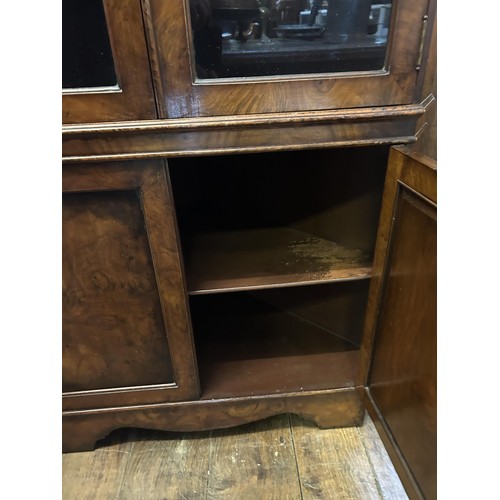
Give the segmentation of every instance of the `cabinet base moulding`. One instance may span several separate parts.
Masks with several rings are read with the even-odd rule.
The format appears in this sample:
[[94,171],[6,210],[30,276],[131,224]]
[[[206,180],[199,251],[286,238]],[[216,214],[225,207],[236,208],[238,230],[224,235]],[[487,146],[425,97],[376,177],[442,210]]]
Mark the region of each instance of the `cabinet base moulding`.
[[321,428],[356,426],[362,425],[364,407],[355,388],[259,396],[254,396],[226,399],[215,399],[132,407],[63,412],[63,452],[89,451],[94,449],[97,441],[104,438],[113,430],[133,427],[177,432],[200,431],[237,426],[284,413],[292,413],[314,422]]

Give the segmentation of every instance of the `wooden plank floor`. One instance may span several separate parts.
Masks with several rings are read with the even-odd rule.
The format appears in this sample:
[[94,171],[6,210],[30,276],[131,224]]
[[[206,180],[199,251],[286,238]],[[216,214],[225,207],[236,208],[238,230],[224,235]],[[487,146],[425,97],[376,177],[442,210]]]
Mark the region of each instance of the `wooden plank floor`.
[[357,428],[333,429],[323,430],[293,415],[282,415],[232,429],[193,433],[176,433],[129,429],[117,430],[100,443],[94,452],[63,454],[62,473],[63,499],[188,500],[206,499],[263,500],[358,499],[363,500],[380,499],[403,500],[407,497],[369,416],[365,415],[364,426]]

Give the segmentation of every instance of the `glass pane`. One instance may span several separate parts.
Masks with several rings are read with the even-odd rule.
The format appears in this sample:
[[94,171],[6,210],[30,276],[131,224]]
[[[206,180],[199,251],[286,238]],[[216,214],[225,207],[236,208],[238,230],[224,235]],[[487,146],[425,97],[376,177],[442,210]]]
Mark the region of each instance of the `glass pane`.
[[102,0],[63,0],[62,9],[62,45],[63,79],[62,84],[63,88],[79,88],[117,86],[117,81]]
[[375,70],[383,68],[385,57],[392,1],[385,3],[376,3],[371,0],[189,0],[196,62],[197,78],[217,78]]

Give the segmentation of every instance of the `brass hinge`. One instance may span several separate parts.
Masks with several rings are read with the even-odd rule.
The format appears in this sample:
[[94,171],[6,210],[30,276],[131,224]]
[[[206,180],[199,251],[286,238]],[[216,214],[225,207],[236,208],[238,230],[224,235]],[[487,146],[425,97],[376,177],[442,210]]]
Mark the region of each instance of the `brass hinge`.
[[423,18],[420,38],[418,55],[416,65],[416,70],[418,71],[421,69],[424,47],[425,38],[427,29],[428,21],[428,15],[424,15]]

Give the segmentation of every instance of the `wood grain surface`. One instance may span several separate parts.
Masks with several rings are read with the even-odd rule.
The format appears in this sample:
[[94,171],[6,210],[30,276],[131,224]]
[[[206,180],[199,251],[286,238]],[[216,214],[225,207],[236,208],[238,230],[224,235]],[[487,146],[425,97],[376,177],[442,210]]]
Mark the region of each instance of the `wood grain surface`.
[[63,409],[68,410],[160,402],[198,397],[199,390],[181,265],[173,206],[164,164],[158,161],[105,164],[73,165],[65,170],[62,177],[63,191],[63,388]]
[[84,500],[101,499],[118,499],[124,478],[127,465],[132,450],[133,442],[126,433],[118,433],[109,437],[105,446],[91,452],[80,453],[76,455],[62,455],[62,495],[64,499],[80,499]]
[[174,382],[160,303],[148,239],[144,224],[139,193],[135,191],[106,191],[102,192],[68,193],[63,195],[63,347],[63,392],[167,383]]
[[216,432],[212,433],[210,474],[208,484],[208,498],[215,500],[222,499],[250,498],[258,491],[264,492],[267,499],[281,500],[298,498],[300,491],[296,470],[295,459],[288,414],[280,416],[236,429]]
[[284,112],[290,111],[348,108],[411,103],[418,73],[416,70],[422,19],[427,9],[427,0],[402,0],[397,3],[397,15],[393,16],[386,67],[391,71],[383,70],[357,73],[307,75],[298,77],[258,78],[206,81],[198,82],[194,76],[191,41],[191,30],[185,26],[189,21],[185,2],[173,0],[167,3],[160,0],[148,0],[150,16],[147,20],[148,42],[157,56],[152,62],[159,65],[155,71],[162,79],[161,88],[164,93],[157,96],[161,117],[176,118],[180,117]]
[[402,191],[395,213],[396,222],[393,231],[379,318],[374,356],[369,383],[369,390],[391,433],[394,437],[424,496],[429,500],[436,498],[437,470],[437,358],[437,305],[436,290],[437,286],[436,209],[427,201],[423,201],[411,192]]
[[130,122],[63,127],[62,144],[63,162],[91,161],[149,158],[268,151],[311,149],[323,147],[410,143],[415,141],[415,127],[418,117],[424,113],[424,107],[419,104],[387,107],[297,113],[293,112],[211,118],[188,118],[138,122]]
[[146,500],[253,499],[299,500],[313,498],[329,500],[346,499],[360,499],[405,500],[407,497],[369,417],[365,417],[363,426],[355,429],[321,430],[296,417],[282,415],[232,429],[192,433],[172,433],[133,429],[116,432],[100,443],[96,451],[63,455],[62,472],[63,500],[137,499]]
[[437,336],[436,270],[437,178],[436,161],[418,152],[411,152],[403,148],[393,148],[391,152],[373,267],[362,348],[360,382],[366,389],[364,400],[408,493],[415,498],[436,498],[437,368],[436,350]]
[[402,500],[407,498],[407,494],[392,463],[389,455],[382,442],[375,426],[370,417],[366,413],[363,425],[358,428],[361,437],[369,459],[376,476],[380,494],[383,499],[392,500]]
[[104,0],[107,24],[119,87],[116,91],[98,91],[86,92],[82,89],[63,92],[62,103],[62,124],[69,124],[122,121],[128,120],[153,119],[157,117],[152,80],[149,66],[148,53],[144,32],[140,2],[136,0]]
[[131,443],[131,450],[120,491],[120,499],[134,500],[142,498],[161,499],[184,499],[205,498],[210,466],[212,442],[209,432],[188,434],[170,433],[142,430],[130,431]]
[[[191,308],[200,369],[200,379],[204,397],[222,398],[231,395],[264,395],[297,391],[352,387],[358,365],[358,353],[354,344],[319,325],[271,305],[266,300],[260,300],[260,293],[247,294],[230,294],[192,297]],[[303,297],[294,301],[300,303],[308,300]],[[308,288],[300,288],[301,292],[309,292]],[[280,289],[270,296],[281,293]],[[295,303],[290,301],[289,306]]]
[[378,499],[379,495],[373,471],[357,428],[330,429],[320,433],[310,424],[301,421],[292,416],[293,428],[293,436],[297,458],[298,472],[301,482],[303,499],[342,498]]
[[185,258],[188,291],[190,295],[211,293],[219,291],[258,289],[279,286],[290,286],[296,284],[306,284],[368,278],[371,271],[371,258],[360,250],[347,248],[337,243],[291,228],[278,227],[241,231],[214,232],[195,235],[191,240],[191,251]]

